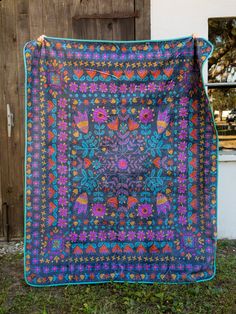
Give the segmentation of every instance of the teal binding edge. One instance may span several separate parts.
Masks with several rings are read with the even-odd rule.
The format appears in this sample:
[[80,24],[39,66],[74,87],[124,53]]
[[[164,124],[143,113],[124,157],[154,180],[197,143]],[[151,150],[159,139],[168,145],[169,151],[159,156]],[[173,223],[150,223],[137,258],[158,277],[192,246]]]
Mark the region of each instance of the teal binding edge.
[[24,112],[24,124],[25,122],[24,129],[25,138],[24,143],[24,149],[25,153],[24,158],[24,278],[27,284],[34,286],[27,280],[26,275],[26,189],[27,185],[26,180],[26,174],[27,154],[27,142],[28,144],[27,137],[27,118],[28,114],[27,109],[27,82],[28,78],[25,50],[29,42],[26,42],[23,48],[24,69],[25,76],[24,89],[25,87],[24,94],[24,105],[25,109]]
[[[217,167],[216,171],[217,173],[216,192],[216,236],[215,240],[214,259],[214,272],[212,276],[208,279],[207,280],[210,280],[214,278],[216,274],[216,254],[217,250],[218,232],[218,189],[219,169],[219,137],[217,128],[216,123],[214,117],[214,113],[211,106],[210,101],[205,83],[204,84],[203,69],[204,65],[208,59],[212,56],[214,49],[214,45],[208,40],[204,39],[211,47],[211,51],[205,60],[203,61],[201,69],[201,78],[203,86],[205,91],[205,95],[208,101],[208,110],[210,109],[211,118],[211,122],[215,132],[216,138],[217,147],[216,150],[217,155],[216,162]],[[198,282],[203,281],[207,281],[205,280],[201,280]]]
[[44,36],[44,38],[59,40],[64,40],[80,42],[89,42],[106,43],[137,43],[154,42],[169,41],[178,40],[182,40],[190,38],[194,38],[191,36],[181,37],[165,39],[155,40],[133,40],[127,41],[119,40],[121,41],[111,40],[97,40],[81,39],[63,38],[52,37],[48,36]]
[[[162,282],[154,281],[156,282],[142,281],[122,281],[116,280],[112,281],[110,280],[91,282],[79,282],[51,284],[39,285],[30,283],[27,279],[26,274],[26,185],[27,187],[26,181],[27,147],[27,83],[28,75],[27,68],[25,50],[27,45],[31,42],[36,42],[33,40],[25,43],[23,49],[23,53],[25,76],[25,93],[24,97],[25,113],[25,145],[24,168],[24,278],[26,283],[31,286],[36,287],[46,287],[61,286],[93,284],[116,283],[156,284],[178,285],[198,283],[208,281],[214,278],[216,274],[216,245],[215,245],[214,256],[214,271],[211,277],[194,281],[180,282]],[[213,44],[208,40],[202,37],[198,37],[198,39],[201,39],[208,43],[211,47],[211,51],[202,64],[201,69],[201,80],[205,91],[205,95],[208,101],[208,109],[210,109],[212,122],[215,131],[217,142],[217,168],[216,203],[216,226],[218,219],[218,175],[219,153],[219,140],[218,133],[214,119],[214,115],[211,107],[209,98],[206,87],[204,81],[203,72],[203,68],[207,60],[209,59],[213,52],[214,48]],[[194,38],[191,36],[173,38],[156,40],[118,41],[102,40],[89,40],[81,39],[61,38],[44,36],[45,38],[59,40],[64,40],[81,42],[114,43],[142,43],[168,41],[190,39]],[[217,235],[215,239],[215,244],[217,243]]]

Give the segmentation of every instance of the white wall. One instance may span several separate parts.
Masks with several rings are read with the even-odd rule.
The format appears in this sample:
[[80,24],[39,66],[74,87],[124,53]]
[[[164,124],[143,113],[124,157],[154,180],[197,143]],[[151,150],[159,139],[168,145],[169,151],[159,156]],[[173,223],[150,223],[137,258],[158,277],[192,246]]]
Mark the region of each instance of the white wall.
[[236,155],[227,155],[220,155],[219,169],[218,186],[218,236],[220,238],[227,238],[236,239]]
[[[236,16],[236,0],[151,0],[151,39],[164,39],[189,36],[193,33],[197,33],[201,37],[208,38],[208,18],[213,17],[219,17]],[[236,154],[232,153],[233,154],[224,154],[219,156],[218,197],[218,238],[230,238],[236,239]],[[204,76],[206,79],[207,68],[205,65],[204,72]]]

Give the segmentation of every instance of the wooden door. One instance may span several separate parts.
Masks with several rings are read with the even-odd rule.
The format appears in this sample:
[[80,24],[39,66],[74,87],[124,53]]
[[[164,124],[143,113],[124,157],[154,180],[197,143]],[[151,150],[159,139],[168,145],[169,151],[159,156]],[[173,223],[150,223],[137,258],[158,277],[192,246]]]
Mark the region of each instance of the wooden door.
[[[49,36],[86,39],[131,40],[150,39],[150,0],[2,0],[0,4],[0,21],[1,25],[0,40],[0,68],[1,72],[0,81],[0,200],[2,204],[0,208],[0,239],[6,239],[8,234],[10,239],[18,238],[23,236],[23,226],[24,212],[23,208],[24,196],[24,69],[22,52],[24,44],[28,41],[36,38],[42,34]],[[7,131],[7,103],[13,114],[14,124],[10,138]]]

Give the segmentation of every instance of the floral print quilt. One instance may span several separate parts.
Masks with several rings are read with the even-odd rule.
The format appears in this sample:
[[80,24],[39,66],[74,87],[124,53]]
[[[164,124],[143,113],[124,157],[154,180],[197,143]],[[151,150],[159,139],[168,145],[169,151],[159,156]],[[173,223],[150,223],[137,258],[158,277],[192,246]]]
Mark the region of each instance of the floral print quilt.
[[156,41],[151,40],[127,42],[78,40],[44,37],[43,41],[30,41],[24,47],[25,74],[26,148],[25,161],[25,278],[28,284],[35,286],[43,286],[110,282],[169,283],[188,283],[209,280],[215,275],[217,184],[217,135],[207,94],[203,80],[203,65],[212,52],[212,45],[206,39],[189,37]]

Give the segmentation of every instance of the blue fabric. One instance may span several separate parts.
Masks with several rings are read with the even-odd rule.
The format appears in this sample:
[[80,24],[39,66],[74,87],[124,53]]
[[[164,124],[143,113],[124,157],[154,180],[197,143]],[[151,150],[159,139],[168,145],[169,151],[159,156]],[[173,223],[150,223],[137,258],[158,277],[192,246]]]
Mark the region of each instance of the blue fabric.
[[212,45],[203,38],[194,39],[190,37],[158,41],[113,42],[105,41],[86,41],[45,37],[43,42],[31,41],[25,45],[24,52],[26,79],[26,141],[25,184],[25,278],[28,284],[38,286],[119,281],[155,283],[187,283],[212,279],[215,273],[217,182],[217,134],[202,77],[202,66],[212,52]]

